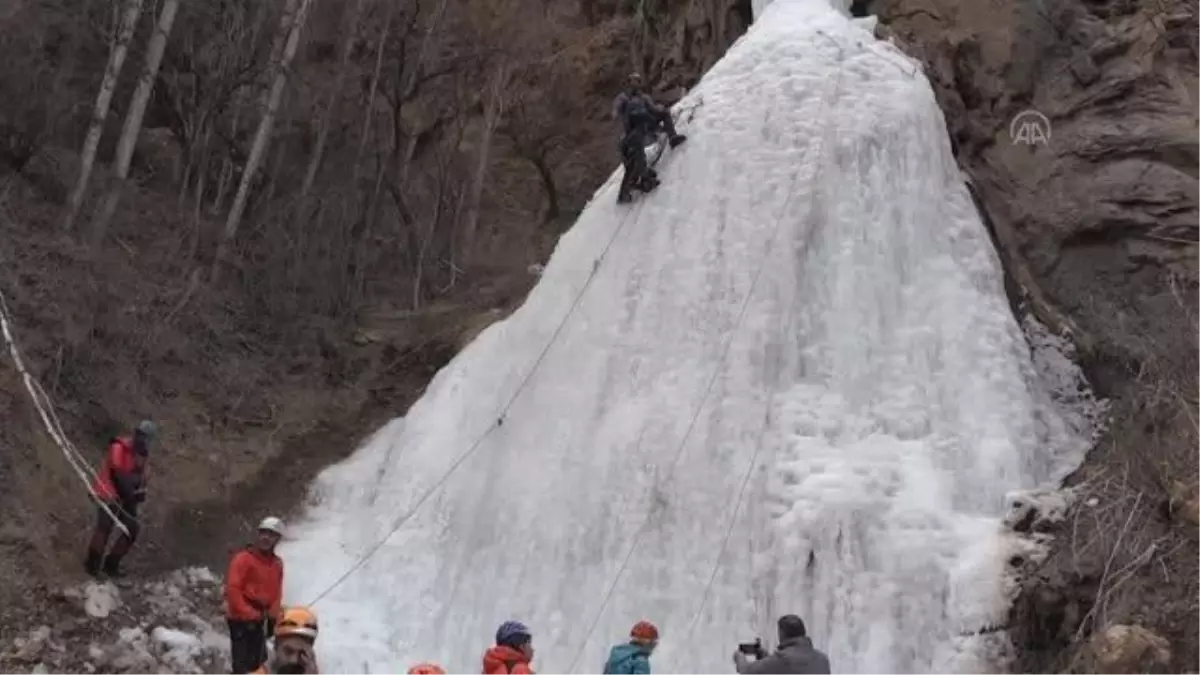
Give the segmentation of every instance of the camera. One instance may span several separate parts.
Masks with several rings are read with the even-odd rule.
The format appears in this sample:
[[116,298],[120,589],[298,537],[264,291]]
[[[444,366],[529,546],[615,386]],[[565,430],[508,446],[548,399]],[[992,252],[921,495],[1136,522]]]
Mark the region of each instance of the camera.
[[763,647],[761,638],[756,638],[754,642],[744,643],[738,643],[738,651],[744,654],[752,655],[757,659],[762,659],[767,655],[766,651]]

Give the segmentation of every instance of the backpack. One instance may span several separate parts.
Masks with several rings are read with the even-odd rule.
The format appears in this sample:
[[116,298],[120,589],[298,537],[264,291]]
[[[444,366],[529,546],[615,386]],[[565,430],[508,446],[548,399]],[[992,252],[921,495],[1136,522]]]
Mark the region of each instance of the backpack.
[[605,664],[604,675],[631,675],[636,672],[642,672],[634,668],[639,658],[646,658],[644,654],[633,652],[628,654],[622,659],[615,661],[611,660]]

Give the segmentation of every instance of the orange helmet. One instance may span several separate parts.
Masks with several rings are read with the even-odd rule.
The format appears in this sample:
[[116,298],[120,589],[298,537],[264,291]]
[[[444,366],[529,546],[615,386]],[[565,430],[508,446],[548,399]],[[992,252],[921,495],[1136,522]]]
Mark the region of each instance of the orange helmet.
[[636,623],[631,630],[630,636],[634,640],[640,642],[656,642],[659,637],[658,630],[655,625],[647,621],[643,620]]
[[275,637],[301,636],[315,642],[318,632],[318,625],[316,615],[308,608],[301,605],[284,609],[276,626]]
[[436,664],[429,662],[423,662],[409,668],[407,672],[410,675],[445,675],[446,671]]

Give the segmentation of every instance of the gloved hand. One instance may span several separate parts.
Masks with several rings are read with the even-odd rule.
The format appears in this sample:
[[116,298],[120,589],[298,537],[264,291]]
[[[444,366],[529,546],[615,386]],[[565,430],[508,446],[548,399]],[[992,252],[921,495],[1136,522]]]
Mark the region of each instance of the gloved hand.
[[134,499],[135,503],[141,503],[145,501],[146,497],[146,490],[144,487],[136,490],[134,494]]

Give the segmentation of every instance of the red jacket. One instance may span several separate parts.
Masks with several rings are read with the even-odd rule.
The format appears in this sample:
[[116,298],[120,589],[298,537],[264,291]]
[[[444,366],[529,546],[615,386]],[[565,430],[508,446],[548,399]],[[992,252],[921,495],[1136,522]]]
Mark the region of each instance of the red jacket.
[[257,621],[267,617],[275,618],[280,615],[282,594],[283,570],[282,560],[273,553],[265,553],[254,547],[247,547],[235,553],[231,560],[226,577],[225,594],[226,615],[230,620]]
[[110,443],[93,484],[93,489],[100,500],[129,502],[134,499],[134,491],[145,487],[148,468],[145,464],[138,466],[138,459],[131,440],[127,437],[118,437]]
[[534,671],[531,670],[528,660],[522,652],[507,645],[495,645],[487,650],[483,657],[483,675],[503,675],[507,674],[520,675],[533,675]]

